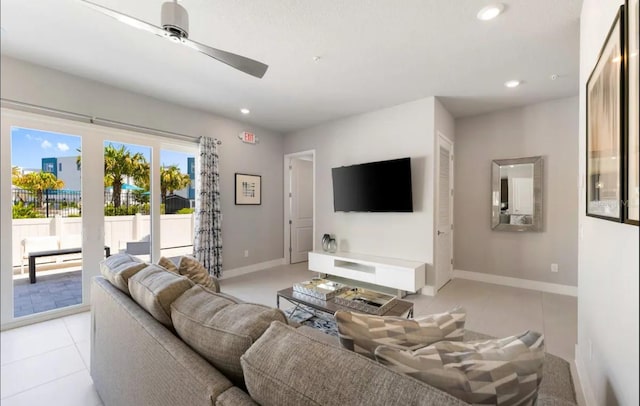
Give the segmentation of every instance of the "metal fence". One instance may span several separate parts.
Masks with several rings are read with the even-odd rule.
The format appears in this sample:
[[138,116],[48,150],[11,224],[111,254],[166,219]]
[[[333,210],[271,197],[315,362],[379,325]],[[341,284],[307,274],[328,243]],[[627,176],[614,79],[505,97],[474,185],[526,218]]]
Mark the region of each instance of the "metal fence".
[[49,190],[43,191],[40,195],[36,192],[32,191],[18,189],[12,190],[13,218],[27,218],[52,217],[56,215],[60,215],[64,217],[79,217],[81,214],[81,195],[79,191],[67,190]]
[[[82,213],[81,191],[69,190],[46,190],[40,196],[34,191],[16,189],[12,190],[13,218],[48,218],[58,215],[62,217],[80,217]],[[121,191],[119,208],[113,204],[113,192],[108,190],[104,192],[104,216],[133,215],[137,213],[144,214],[150,214],[149,195],[144,193],[126,190]],[[166,199],[166,210],[165,204],[161,204],[161,214],[172,214],[183,208],[193,207],[192,201],[176,195],[169,195]]]
[[[13,218],[47,218],[59,215],[63,217],[80,217],[82,213],[82,201],[80,191],[68,190],[49,190],[43,191],[41,195],[34,191],[22,190],[12,190]],[[148,204],[138,197],[129,192],[121,192],[120,207],[118,210],[113,209],[112,199],[113,195],[111,191],[104,191],[105,211],[105,215],[115,215],[134,214],[138,212],[148,215]]]

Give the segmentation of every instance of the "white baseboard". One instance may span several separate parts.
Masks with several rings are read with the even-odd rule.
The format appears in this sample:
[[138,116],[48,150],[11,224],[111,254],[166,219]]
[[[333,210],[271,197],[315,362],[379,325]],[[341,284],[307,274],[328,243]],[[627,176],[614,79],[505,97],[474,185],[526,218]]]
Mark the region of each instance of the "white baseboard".
[[0,327],[0,331],[2,331],[25,326],[36,323],[42,322],[67,316],[91,310],[89,304],[84,305],[82,304],[79,305],[70,306],[66,308],[56,309],[35,314],[32,316],[24,318],[14,321],[2,324]]
[[476,272],[465,271],[461,270],[454,270],[454,278],[471,280],[495,284],[539,291],[570,296],[577,297],[577,287],[573,286],[544,282],[530,280]]
[[581,359],[578,345],[576,343],[575,348],[575,356],[574,354],[576,371],[577,373],[585,403],[585,406],[597,406],[596,399],[591,386],[588,374],[583,363]]
[[242,275],[264,270],[270,268],[287,264],[284,257],[277,259],[259,263],[237,268],[226,270],[225,269],[219,279],[222,280]]

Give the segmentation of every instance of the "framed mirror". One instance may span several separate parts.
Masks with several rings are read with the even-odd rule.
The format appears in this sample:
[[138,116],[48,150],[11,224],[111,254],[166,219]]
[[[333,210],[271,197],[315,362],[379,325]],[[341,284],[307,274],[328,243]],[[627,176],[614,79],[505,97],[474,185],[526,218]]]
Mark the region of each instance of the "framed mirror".
[[541,156],[523,158],[496,160],[492,161],[492,226],[493,230],[510,231],[541,231],[543,227],[543,201],[542,196],[543,184],[543,160]]

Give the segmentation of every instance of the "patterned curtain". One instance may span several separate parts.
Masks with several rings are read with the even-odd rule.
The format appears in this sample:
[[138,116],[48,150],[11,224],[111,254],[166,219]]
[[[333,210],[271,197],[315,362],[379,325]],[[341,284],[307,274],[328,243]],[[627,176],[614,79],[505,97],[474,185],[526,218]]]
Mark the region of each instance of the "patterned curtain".
[[196,186],[195,229],[194,256],[208,271],[211,276],[220,277],[222,270],[222,247],[221,224],[221,210],[217,144],[217,140],[207,137],[201,137],[199,144],[199,155],[200,175],[199,182]]

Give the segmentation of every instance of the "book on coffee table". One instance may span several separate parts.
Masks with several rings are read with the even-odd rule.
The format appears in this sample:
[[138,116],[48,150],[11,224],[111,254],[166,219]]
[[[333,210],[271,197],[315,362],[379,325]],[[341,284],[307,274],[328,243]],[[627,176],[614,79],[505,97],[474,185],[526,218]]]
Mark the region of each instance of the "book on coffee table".
[[396,304],[397,297],[395,296],[362,288],[351,288],[338,294],[334,298],[334,303],[370,314],[381,315],[385,313]]
[[349,289],[349,287],[343,284],[320,278],[313,278],[309,281],[305,281],[293,284],[293,290],[322,300],[330,300],[337,294]]

